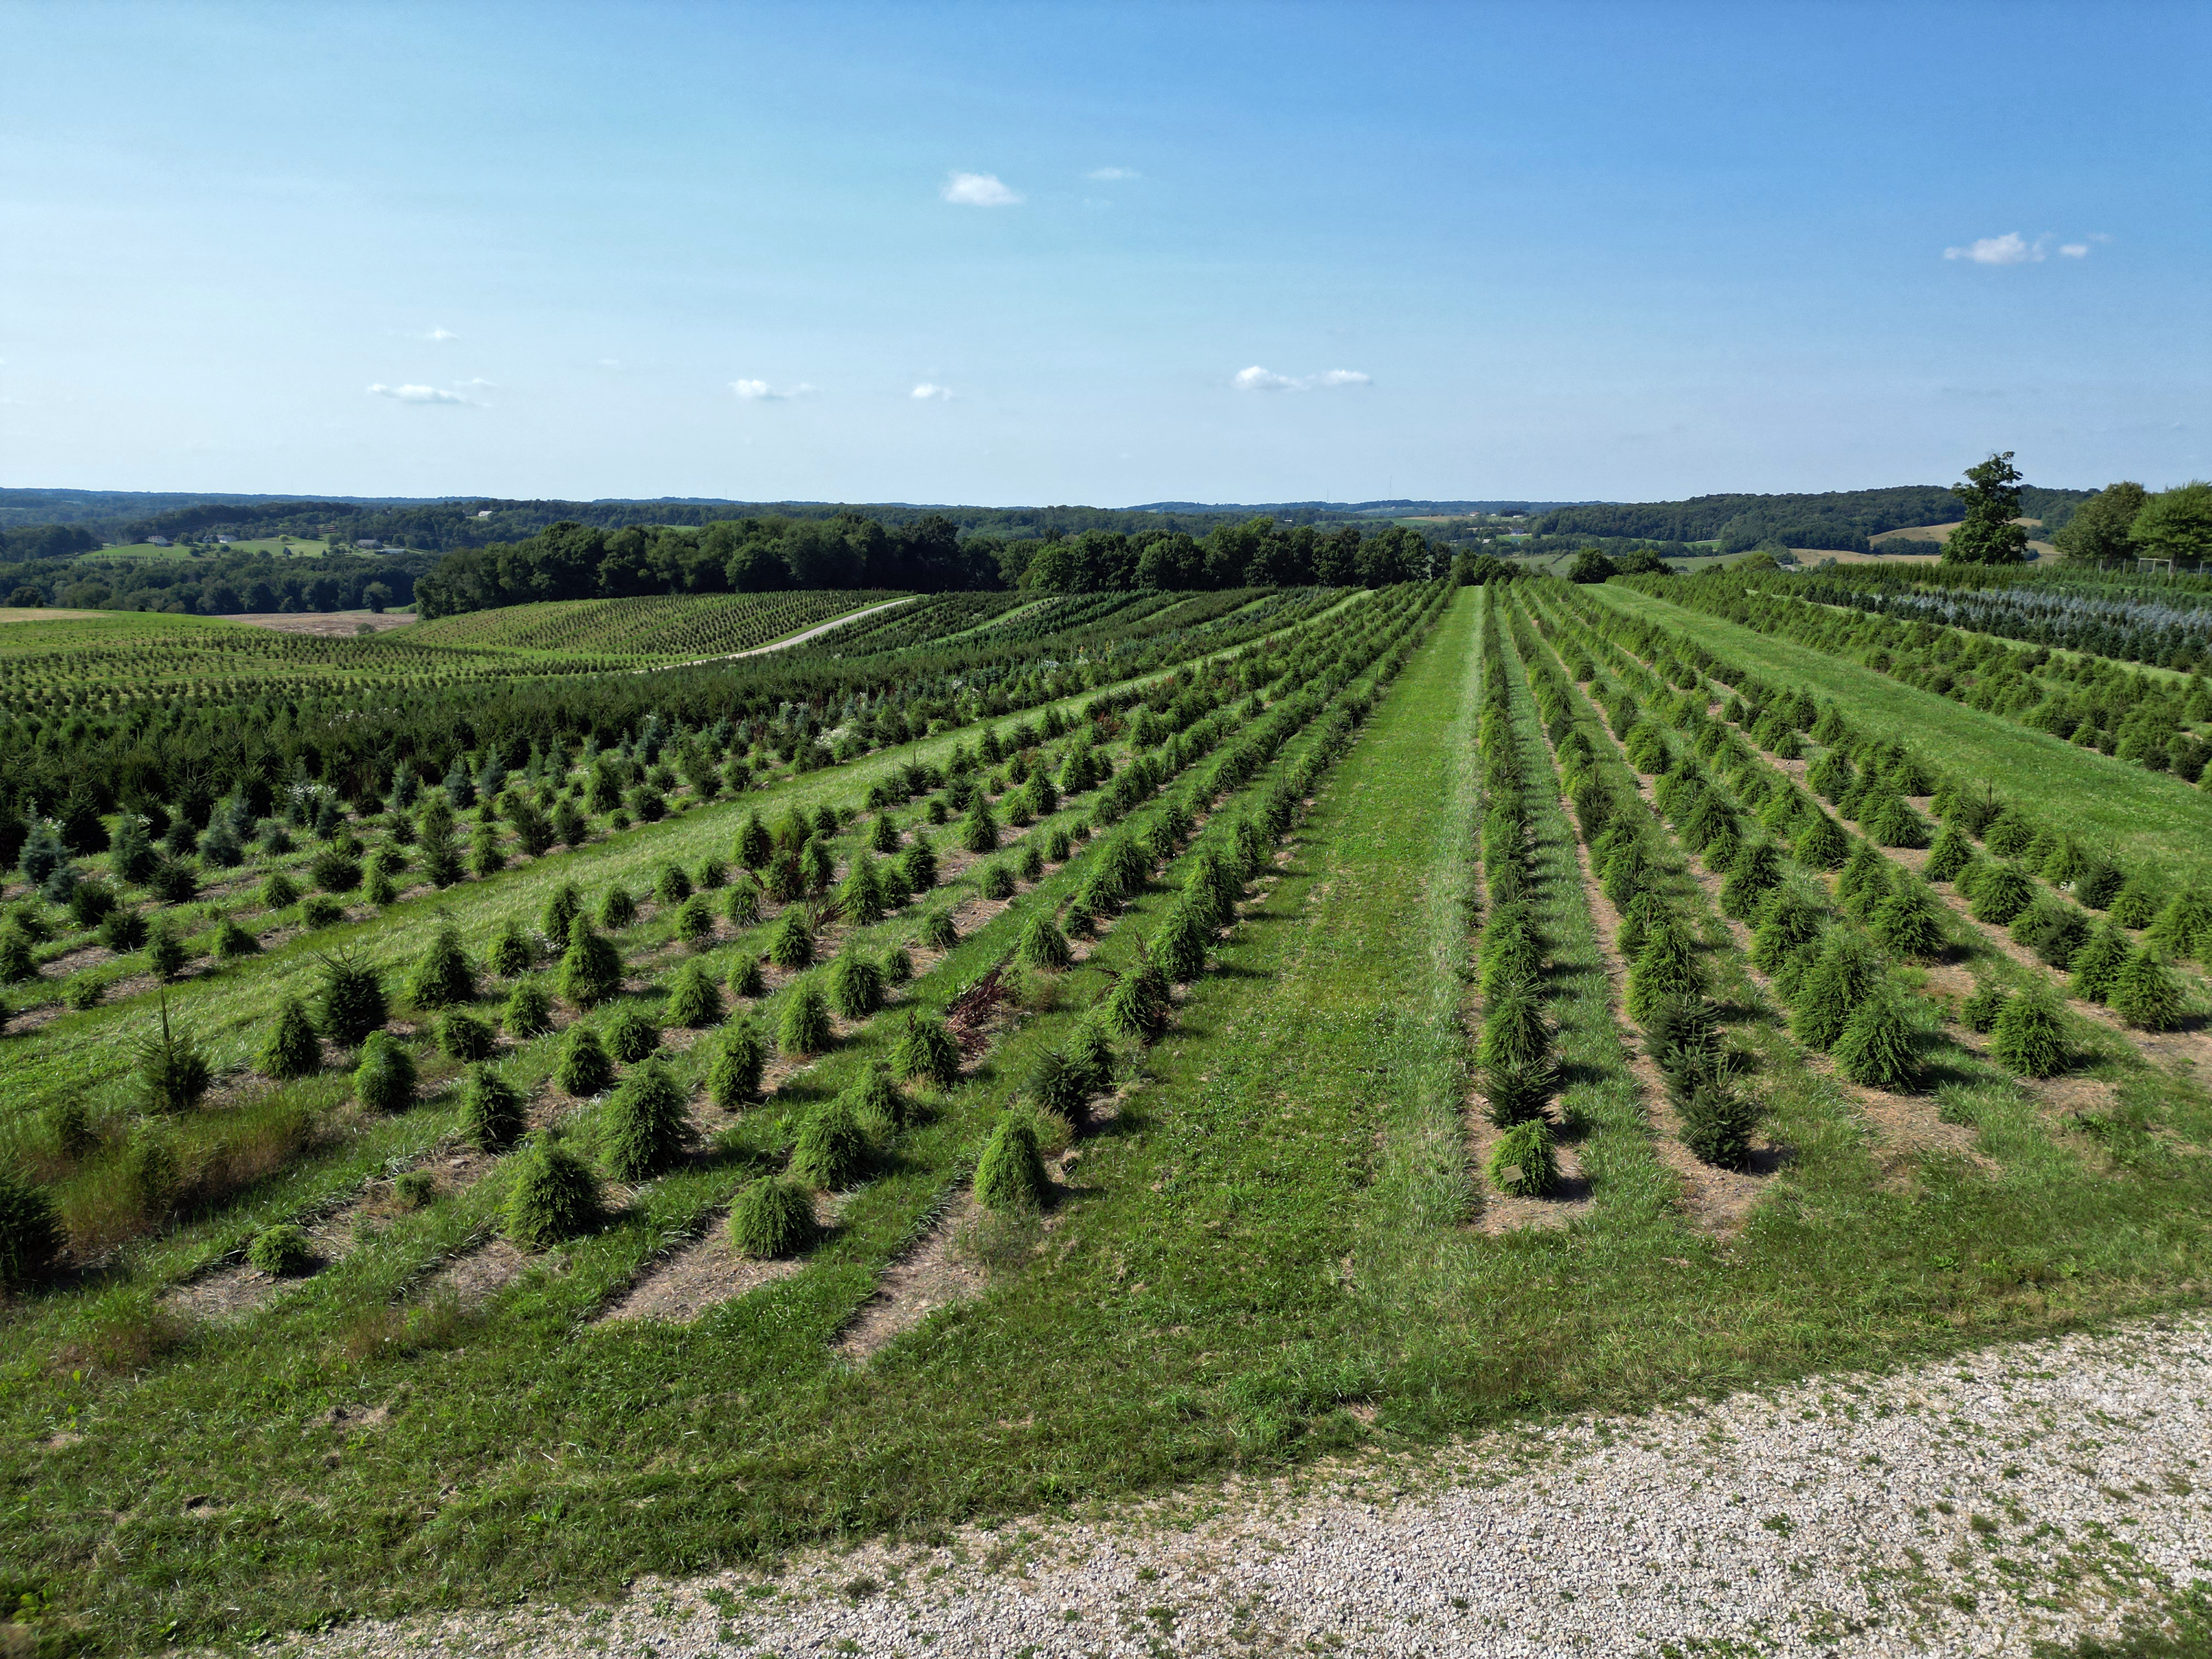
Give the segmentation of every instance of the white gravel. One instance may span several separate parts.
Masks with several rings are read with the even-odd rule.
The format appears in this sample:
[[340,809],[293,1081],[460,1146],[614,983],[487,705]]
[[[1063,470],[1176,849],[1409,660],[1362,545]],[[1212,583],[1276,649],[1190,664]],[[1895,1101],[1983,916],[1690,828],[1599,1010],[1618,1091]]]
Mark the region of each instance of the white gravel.
[[1211,1486],[1161,1502],[957,1531],[940,1548],[908,1544],[796,1553],[775,1570],[641,1585],[620,1605],[574,1611],[535,1607],[356,1626],[283,1644],[301,1657],[451,1654],[707,1655],[1034,1656],[1279,1653],[1297,1649],[1367,1655],[2010,1655],[2157,1614],[2171,1592],[2212,1574],[2212,1328],[2193,1320],[2000,1349],[1887,1376],[1838,1378],[1633,1419],[1585,1419],[1417,1459],[1347,1465],[1276,1481]]

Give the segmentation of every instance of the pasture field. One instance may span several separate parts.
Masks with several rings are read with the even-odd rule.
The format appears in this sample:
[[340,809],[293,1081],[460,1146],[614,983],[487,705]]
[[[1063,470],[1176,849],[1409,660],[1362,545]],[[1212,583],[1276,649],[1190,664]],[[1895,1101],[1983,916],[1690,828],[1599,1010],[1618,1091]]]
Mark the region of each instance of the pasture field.
[[[0,1035],[0,1242],[44,1204],[59,1247],[0,1302],[0,1461],[12,1502],[0,1578],[53,1644],[118,1652],[255,1638],[372,1615],[616,1593],[639,1577],[758,1562],[805,1542],[901,1536],[1359,1455],[1408,1459],[1520,1419],[1646,1405],[2197,1304],[2212,1257],[2212,1046],[2190,915],[2084,910],[2100,793],[2130,880],[2212,884],[2185,784],[1640,590],[1518,577],[1484,586],[1217,595],[929,595],[771,657],[641,675],[638,658],[805,623],[814,594],[729,617],[653,600],[485,613],[404,630],[455,655],[588,649],[623,672],[531,680],[587,723],[507,753],[487,737],[375,782],[210,811],[289,828],[228,873],[184,830],[159,858],[195,863],[210,896],[172,902],[32,825],[26,839],[192,945],[173,973],[91,943],[47,870],[21,869],[0,894],[43,992]],[[1990,767],[2014,813],[1982,813],[1971,787]],[[115,976],[104,997],[51,1000],[83,975]]]
[[317,539],[242,538],[225,545],[206,544],[196,549],[177,545],[158,546],[149,543],[123,544],[105,547],[87,558],[126,559],[155,562],[187,562],[212,554],[258,554],[275,558],[312,558],[323,556],[331,550],[328,542]]

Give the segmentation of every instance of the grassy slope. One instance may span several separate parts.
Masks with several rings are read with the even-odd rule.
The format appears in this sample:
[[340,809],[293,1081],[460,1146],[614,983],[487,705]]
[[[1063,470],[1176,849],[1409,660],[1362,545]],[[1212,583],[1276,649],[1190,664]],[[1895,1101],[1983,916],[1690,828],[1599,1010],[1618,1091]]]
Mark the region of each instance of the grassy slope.
[[1985,780],[2043,820],[2118,858],[2124,866],[2172,882],[2212,883],[2212,798],[2172,777],[2084,750],[2010,720],[1901,684],[1864,666],[1626,589],[1608,585],[1591,590],[1602,602],[1705,641],[1715,651],[1778,683],[1835,701],[1856,724],[1924,747],[1936,763],[1975,780]]
[[[558,1582],[571,1590],[610,1589],[638,1571],[691,1569],[789,1540],[1044,1505],[1357,1445],[1413,1445],[1542,1404],[1626,1405],[1831,1365],[1867,1363],[2174,1300],[2205,1272],[2212,1178],[2182,1158],[2148,1171],[2090,1170],[2031,1127],[2033,1159],[1990,1146],[1996,1176],[1928,1158],[1904,1185],[1877,1182],[1864,1157],[1838,1156],[1787,1175],[1746,1233],[1725,1247],[1692,1237],[1665,1207],[1633,1125],[1620,1125],[1623,1164],[1586,1228],[1483,1239],[1433,1206],[1390,1203],[1393,1135],[1418,1134],[1434,1172],[1447,1077],[1459,955],[1438,913],[1463,881],[1475,593],[1466,593],[1388,696],[1321,798],[1276,885],[1253,907],[1110,1127],[1086,1144],[1069,1199],[985,1300],[946,1313],[857,1374],[829,1362],[823,1346],[896,1231],[887,1212],[836,1258],[685,1328],[580,1331],[576,1322],[644,1245],[628,1231],[568,1273],[526,1279],[455,1348],[337,1364],[328,1311],[262,1334],[238,1364],[186,1357],[136,1388],[53,1387],[45,1406],[54,1427],[78,1404],[88,1439],[65,1454],[35,1452],[21,1514],[127,1642],[153,1643],[169,1618],[308,1620],[395,1601],[463,1603]],[[963,1136],[1059,1030],[1048,1015],[1001,1054],[956,1120]],[[1552,806],[1538,826],[1570,936],[1567,828]],[[394,1408],[384,1427],[348,1438],[311,1420],[337,1402]],[[1109,939],[1108,963],[1165,908],[1156,889]],[[914,1145],[908,1202],[945,1166],[926,1137]],[[17,1396],[14,1440],[27,1446],[40,1416]],[[224,1509],[188,1516],[183,1498],[213,1489]],[[1342,1407],[1364,1399],[1380,1413],[1371,1430]]]
[[[126,1392],[64,1391],[90,1406],[91,1444],[40,1469],[34,1526],[60,1561],[83,1565],[108,1537],[137,1568],[78,1585],[68,1599],[138,1638],[180,1615],[204,1631],[226,1605],[283,1622],[384,1603],[446,1600],[448,1587],[392,1565],[435,1565],[469,1599],[556,1578],[575,1588],[611,1587],[642,1562],[679,1567],[805,1535],[1035,1502],[1062,1492],[1156,1478],[1177,1466],[1146,1399],[1120,1388],[1127,1349],[1080,1329],[1098,1313],[1093,1276],[1058,1272],[1104,1183],[1084,1178],[1057,1219],[1060,1248],[981,1307],[954,1316],[857,1376],[831,1358],[827,1342],[964,1167],[988,1123],[1042,1048],[1062,1041],[1170,900],[1164,884],[1148,893],[1061,989],[1059,1011],[1033,1018],[843,1211],[837,1235],[800,1273],[685,1328],[617,1327],[579,1336],[580,1323],[672,1235],[696,1225],[777,1141],[781,1105],[752,1115],[720,1158],[653,1184],[629,1218],[516,1287],[446,1351],[344,1360],[348,1321],[395,1296],[488,1220],[495,1180],[399,1224],[234,1331],[196,1345]],[[390,1428],[325,1464],[338,1438],[299,1426],[337,1401],[398,1405]],[[872,1028],[791,1093],[817,1099],[878,1052],[888,1033]],[[1018,915],[939,968],[933,999],[1006,949]],[[185,1486],[213,1489],[232,1517],[215,1535],[176,1522]],[[1123,1194],[1137,1235],[1150,1236],[1153,1201],[1142,1183]],[[1035,1420],[1034,1454],[1003,1457],[1010,1419]],[[1207,1321],[1233,1338],[1243,1322],[1239,1303],[1214,1297]],[[246,1419],[287,1428],[233,1441],[233,1425]],[[1229,836],[1234,808],[1209,822],[1204,839]],[[1232,965],[1213,981],[1231,995],[1248,983]],[[1144,1141],[1141,1109],[1131,1109],[1118,1130]],[[1203,1035],[1209,987],[1184,1030]],[[40,1401],[18,1392],[12,1404],[37,1420]],[[1090,1155],[1110,1160],[1115,1142],[1102,1137]],[[1215,1432],[1210,1458],[1234,1449]]]

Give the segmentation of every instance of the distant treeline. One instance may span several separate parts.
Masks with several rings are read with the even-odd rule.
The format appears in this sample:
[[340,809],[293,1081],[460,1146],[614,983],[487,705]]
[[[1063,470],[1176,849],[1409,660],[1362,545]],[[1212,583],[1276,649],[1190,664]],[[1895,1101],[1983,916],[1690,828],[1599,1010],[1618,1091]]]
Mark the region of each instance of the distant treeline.
[[[1866,551],[1869,538],[1893,529],[1956,522],[1965,514],[1965,503],[1948,489],[1936,486],[1907,486],[1887,489],[1805,495],[1718,495],[1679,501],[1571,507],[1545,514],[1531,526],[1538,532],[1675,542],[1718,541],[1722,552],[1739,552],[1770,541],[1794,548]],[[2054,532],[2093,491],[2022,489],[2022,513],[2044,520],[2046,532]]]
[[933,507],[903,504],[764,503],[694,500],[615,500],[592,501],[483,498],[413,501],[281,498],[139,496],[89,492],[0,490],[0,526],[69,526],[101,539],[128,544],[159,535],[173,538],[222,531],[258,538],[288,535],[349,542],[371,540],[434,552],[487,546],[532,538],[562,523],[579,523],[610,532],[629,527],[697,527],[750,514],[790,520],[830,520],[856,514],[893,527],[945,518],[961,533],[1035,538],[1095,530],[1181,529],[1199,535],[1237,516],[1217,510],[1170,513],[1065,506],[1028,507]]
[[520,542],[449,553],[412,590],[425,618],[527,602],[659,594],[850,588],[939,592],[1021,588],[1052,593],[1349,585],[1376,586],[1443,574],[1450,550],[1399,526],[1365,534],[1356,526],[1324,532],[1260,518],[1215,526],[1202,540],[1184,531],[1153,526],[1132,535],[1103,527],[1038,539],[963,534],[951,519],[935,514],[903,526],[848,513],[825,520],[757,516],[710,523],[702,530],[631,527],[613,531],[568,521]]
[[76,609],[112,609],[207,615],[345,611],[405,605],[413,599],[416,577],[434,561],[434,555],[333,556],[319,558],[274,558],[260,553],[210,553],[198,558],[174,560],[76,558],[68,562],[0,565],[0,601],[13,605],[52,605]]
[[101,539],[81,527],[59,524],[47,524],[0,530],[0,563],[66,558],[100,550]]

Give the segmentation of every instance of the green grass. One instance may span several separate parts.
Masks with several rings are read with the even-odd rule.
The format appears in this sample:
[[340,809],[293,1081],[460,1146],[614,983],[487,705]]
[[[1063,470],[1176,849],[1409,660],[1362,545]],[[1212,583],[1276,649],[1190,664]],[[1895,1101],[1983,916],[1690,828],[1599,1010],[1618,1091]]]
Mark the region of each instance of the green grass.
[[331,550],[326,540],[293,538],[288,541],[272,538],[241,538],[224,547],[210,543],[196,549],[179,545],[158,546],[144,542],[110,546],[83,556],[88,559],[128,559],[154,562],[191,562],[197,557],[213,557],[241,554],[259,554],[272,557],[321,557]]
[[[799,1544],[1025,1512],[1373,1447],[1413,1450],[1542,1408],[1628,1407],[1838,1366],[1868,1365],[2191,1300],[2212,1261],[2208,1159],[2097,1162],[2021,1111],[1984,1139],[1995,1173],[1929,1154],[1891,1181],[1850,1135],[1785,1170],[1743,1233],[1717,1243],[1686,1227],[1626,1104],[1590,1138],[1597,1206],[1575,1229],[1487,1238],[1465,1227],[1453,1194],[1464,942],[1477,609],[1486,596],[1463,592],[1323,787],[1290,854],[1156,1048],[1138,1058],[1118,1119],[1085,1141],[1067,1194],[1036,1228],[999,1236],[989,1293],[939,1315],[857,1371],[833,1358],[830,1339],[951,1188],[1036,1053],[1055,1043],[1164,912],[1189,855],[1139,897],[1102,945],[845,1206],[838,1231],[803,1269],[682,1328],[586,1323],[644,1263],[701,1224],[786,1142],[791,1113],[867,1063],[889,1030],[879,1021],[787,1101],[750,1115],[713,1159],[645,1188],[626,1218],[468,1316],[410,1324],[389,1344],[360,1340],[363,1311],[409,1304],[434,1264],[487,1225],[498,1179],[409,1216],[236,1327],[206,1331],[139,1377],[76,1377],[45,1365],[59,1295],[15,1310],[0,1368],[0,1457],[13,1504],[0,1563],[100,1638],[130,1650],[410,1607],[497,1603],[525,1595],[612,1593],[640,1574],[696,1571]],[[1539,788],[1539,886],[1575,1061],[1618,1101],[1619,1036],[1589,1012],[1602,990],[1562,814]],[[534,908],[536,875],[487,882],[474,916]],[[1003,946],[1002,931],[917,988],[927,1002]],[[380,1126],[383,1150],[434,1133],[442,1107]],[[665,856],[644,836],[602,848],[602,874]],[[2212,1128],[2148,1099],[2146,1121],[2202,1146]],[[791,799],[866,786],[865,763],[789,787]],[[726,815],[708,810],[654,833],[726,839]],[[1540,758],[1533,708],[1510,660],[1516,725]],[[349,1433],[323,1420],[337,1404],[390,1413]],[[402,923],[427,937],[430,904]],[[1235,804],[1203,832],[1226,836]]]
[[1778,683],[1836,702],[1856,726],[1922,747],[1936,763],[1972,781],[1985,781],[2038,817],[2164,884],[2212,882],[2212,799],[2179,780],[2081,750],[1997,714],[1970,708],[1938,695],[1905,686],[1869,668],[1608,583],[1589,590],[1601,602],[1707,643],[1716,653]]

